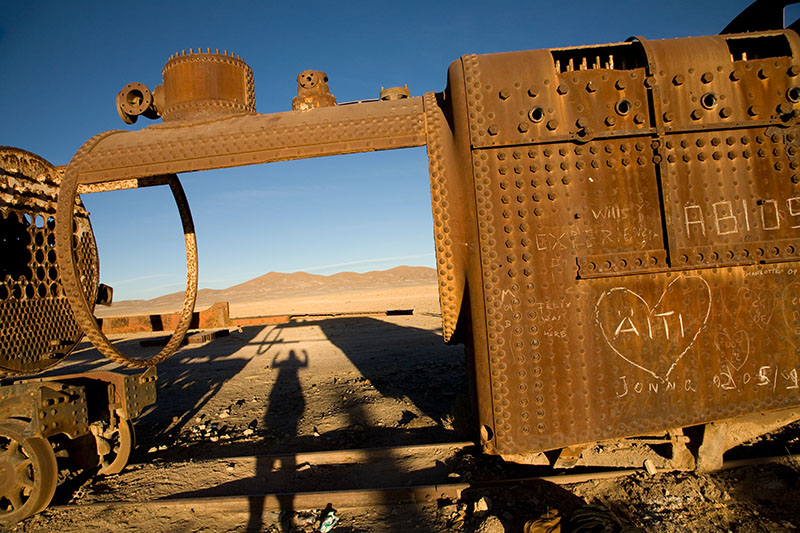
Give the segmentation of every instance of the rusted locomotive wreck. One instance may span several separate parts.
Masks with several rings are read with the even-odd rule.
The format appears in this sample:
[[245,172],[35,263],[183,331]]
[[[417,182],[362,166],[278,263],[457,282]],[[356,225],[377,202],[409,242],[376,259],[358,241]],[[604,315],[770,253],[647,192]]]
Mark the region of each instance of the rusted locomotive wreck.
[[[41,381],[21,379],[0,389],[0,522],[11,523],[47,507],[58,480],[53,448],[64,449],[108,474],[124,468],[133,439],[131,419],[155,400],[154,366],[175,351],[188,328],[197,289],[197,258],[191,214],[176,175],[180,173],[293,159],[427,145],[444,341],[466,344],[482,450],[517,462],[568,467],[579,465],[652,465],[659,468],[714,469],[731,446],[800,418],[800,129],[800,38],[790,29],[658,41],[637,38],[609,45],[461,57],[450,65],[445,91],[412,98],[404,87],[383,90],[379,99],[338,106],[321,71],[301,73],[292,112],[256,114],[252,71],[239,57],[206,49],[172,55],[163,70],[164,83],[152,91],[138,82],[127,85],[116,97],[121,118],[131,124],[140,114],[163,122],[135,131],[105,131],[83,144],[62,175],[43,159],[18,149],[0,150],[0,236],[3,248],[0,293],[0,365],[8,378],[38,373],[62,361],[85,333],[101,353],[123,365],[150,369],[136,376],[96,372]],[[182,318],[167,346],[150,360],[130,358],[111,345],[92,316],[95,303],[110,298],[99,282],[97,248],[79,193],[169,184],[183,223],[187,253],[187,288]]]

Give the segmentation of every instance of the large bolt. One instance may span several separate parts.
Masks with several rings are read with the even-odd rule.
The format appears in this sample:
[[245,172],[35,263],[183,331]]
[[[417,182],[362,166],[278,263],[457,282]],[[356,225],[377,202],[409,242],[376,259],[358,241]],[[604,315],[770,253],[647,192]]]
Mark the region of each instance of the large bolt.
[[559,123],[556,119],[552,119],[548,121],[546,125],[547,129],[552,131],[558,128],[559,124]]
[[784,115],[792,113],[793,109],[792,105],[789,104],[784,102],[784,103],[779,104],[777,108],[778,112],[782,115]]

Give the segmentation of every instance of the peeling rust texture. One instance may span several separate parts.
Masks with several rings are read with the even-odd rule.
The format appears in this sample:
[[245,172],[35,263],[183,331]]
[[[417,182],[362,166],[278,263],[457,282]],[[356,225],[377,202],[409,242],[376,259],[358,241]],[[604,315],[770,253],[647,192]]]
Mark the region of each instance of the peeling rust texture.
[[425,145],[425,127],[421,97],[407,99],[365,103],[262,115],[242,115],[219,120],[196,123],[171,123],[157,124],[138,131],[119,133],[103,138],[87,157],[81,170],[80,184],[85,184],[156,175],[222,168],[330,155],[363,152]]
[[[14,148],[0,147],[0,295],[0,375],[20,375],[40,372],[60,362],[74,347],[83,336],[81,329],[73,318],[67,298],[63,291],[54,245],[56,198],[61,178],[52,165],[36,155]],[[75,249],[76,265],[82,279],[83,297],[94,306],[98,288],[98,261],[96,245],[87,213],[78,197],[74,204],[74,225],[71,234]]]
[[[442,286],[442,307],[446,333],[466,340],[474,356],[483,450],[510,456],[692,425],[800,404],[800,188],[798,184],[800,73],[800,42],[793,31],[655,41],[638,40],[602,46],[465,56],[451,66],[444,114],[451,116],[451,131],[438,131],[445,122],[428,119],[431,184],[445,171],[444,183],[432,191]],[[458,216],[468,218],[457,239],[441,219],[457,197],[475,199],[474,208],[458,208]],[[469,161],[469,179],[453,176],[441,146],[447,137],[455,148],[454,158]],[[448,247],[470,250],[463,260],[447,262]],[[468,307],[449,295],[466,290]]]

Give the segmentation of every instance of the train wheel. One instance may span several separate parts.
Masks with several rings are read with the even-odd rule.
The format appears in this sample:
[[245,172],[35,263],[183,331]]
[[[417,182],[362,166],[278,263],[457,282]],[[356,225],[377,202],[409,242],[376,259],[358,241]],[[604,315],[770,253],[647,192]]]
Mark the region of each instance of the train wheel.
[[21,420],[8,419],[0,422],[0,524],[13,524],[46,508],[53,496],[58,482],[58,469],[53,449],[47,440],[41,437],[28,438],[23,436],[27,424]]
[[98,474],[109,475],[118,474],[127,464],[132,450],[135,444],[135,435],[132,423],[128,420],[121,420],[119,424],[109,437],[98,440],[98,450],[101,462]]

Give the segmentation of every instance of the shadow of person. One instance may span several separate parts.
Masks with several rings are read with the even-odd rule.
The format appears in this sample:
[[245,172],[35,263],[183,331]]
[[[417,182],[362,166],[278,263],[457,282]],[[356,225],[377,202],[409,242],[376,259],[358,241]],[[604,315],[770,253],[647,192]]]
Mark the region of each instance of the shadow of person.
[[[265,430],[279,437],[289,438],[297,436],[299,423],[305,409],[305,400],[299,378],[299,370],[308,366],[308,353],[303,349],[301,359],[294,350],[290,350],[287,358],[279,361],[280,352],[276,354],[271,363],[271,368],[278,371],[276,379],[268,399],[268,407],[264,417]],[[255,477],[262,480],[276,470],[281,471],[281,477],[289,484],[297,468],[295,456],[289,455],[280,460],[279,466],[273,459],[261,458],[257,459]],[[294,496],[287,490],[278,492],[277,499],[279,503],[281,531],[288,531],[292,530],[293,506]],[[262,525],[264,501],[263,497],[250,498],[250,513],[248,525],[248,531],[259,531]]]

